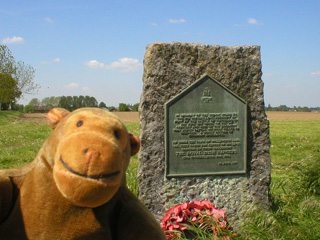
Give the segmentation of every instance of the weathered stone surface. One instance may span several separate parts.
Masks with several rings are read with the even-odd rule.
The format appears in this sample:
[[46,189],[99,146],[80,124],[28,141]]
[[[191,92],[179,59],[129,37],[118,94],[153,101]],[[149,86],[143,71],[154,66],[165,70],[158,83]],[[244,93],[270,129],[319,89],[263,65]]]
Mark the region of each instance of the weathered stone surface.
[[[140,164],[138,173],[139,197],[159,220],[168,209],[183,201],[204,200],[210,200],[216,207],[225,209],[229,219],[235,219],[237,212],[243,204],[249,202],[258,203],[265,207],[269,206],[269,189],[271,165],[269,151],[270,144],[268,122],[264,107],[263,87],[259,46],[233,46],[229,47],[214,45],[179,43],[154,43],[147,46],[144,61],[143,90],[140,107],[140,129],[141,139]],[[164,104],[204,75],[208,74],[218,80],[230,90],[247,102],[248,106],[248,131],[247,150],[248,156],[247,160],[248,169],[247,174],[239,175],[211,176],[182,177],[166,179],[165,174],[165,152],[164,141],[165,133]]]

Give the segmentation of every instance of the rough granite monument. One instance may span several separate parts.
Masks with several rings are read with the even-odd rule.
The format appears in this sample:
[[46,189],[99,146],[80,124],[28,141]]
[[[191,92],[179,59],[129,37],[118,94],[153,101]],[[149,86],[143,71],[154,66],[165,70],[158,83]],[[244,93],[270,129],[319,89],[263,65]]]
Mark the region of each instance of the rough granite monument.
[[158,219],[161,219],[167,210],[184,201],[209,200],[218,208],[222,208],[226,211],[228,219],[232,221],[237,219],[238,210],[247,203],[259,204],[262,208],[268,208],[270,204],[269,197],[269,190],[271,166],[269,151],[270,144],[268,122],[264,107],[263,87],[259,46],[234,46],[230,47],[215,45],[180,43],[154,43],[147,46],[144,60],[143,91],[140,104],[140,119],[141,149],[139,157],[140,162],[138,174],[139,197]]

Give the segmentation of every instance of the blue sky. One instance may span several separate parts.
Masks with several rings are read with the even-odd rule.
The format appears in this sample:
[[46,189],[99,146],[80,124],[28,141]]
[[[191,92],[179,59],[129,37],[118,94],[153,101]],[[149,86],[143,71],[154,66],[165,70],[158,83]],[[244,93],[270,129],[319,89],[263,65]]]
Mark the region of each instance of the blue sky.
[[289,0],[250,1],[194,0],[129,1],[73,0],[38,1],[34,0],[0,0],[0,44],[8,46],[16,60],[22,60],[36,69],[35,82],[42,87],[36,95],[26,95],[19,102],[25,104],[33,98],[43,99],[48,96],[87,95],[94,96],[99,102],[103,101],[109,106],[121,103],[138,103],[142,92],[143,58],[147,44],[157,42],[194,42],[229,46],[236,45],[261,45],[265,103],[274,106],[284,105],[291,106],[320,106],[320,0],[301,1]]

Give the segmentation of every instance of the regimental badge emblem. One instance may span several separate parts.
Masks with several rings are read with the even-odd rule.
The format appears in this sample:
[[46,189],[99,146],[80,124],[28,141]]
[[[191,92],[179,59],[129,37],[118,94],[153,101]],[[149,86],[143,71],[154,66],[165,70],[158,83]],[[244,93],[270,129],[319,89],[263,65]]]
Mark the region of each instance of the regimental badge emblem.
[[208,103],[212,101],[211,91],[210,91],[208,87],[206,87],[203,91],[203,96],[201,97],[201,101],[204,103]]

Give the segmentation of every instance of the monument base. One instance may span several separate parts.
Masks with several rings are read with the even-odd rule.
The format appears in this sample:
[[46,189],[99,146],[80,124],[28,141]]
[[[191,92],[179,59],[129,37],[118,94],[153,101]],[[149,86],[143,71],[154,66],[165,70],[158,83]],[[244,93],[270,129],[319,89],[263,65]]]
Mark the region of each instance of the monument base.
[[[238,210],[247,203],[258,204],[265,208],[270,207],[269,192],[271,165],[269,150],[270,144],[268,122],[264,107],[263,87],[259,46],[235,46],[229,47],[214,45],[179,43],[155,43],[147,46],[144,60],[143,91],[140,104],[140,128],[141,148],[139,156],[140,163],[138,173],[139,197],[158,219],[161,219],[167,210],[184,201],[205,200],[211,201],[215,207],[225,209],[229,221],[236,221]],[[246,170],[239,174],[217,174],[202,176],[195,175],[167,177],[166,172],[165,131],[166,133],[165,103],[177,96],[206,74],[217,80],[233,93],[245,101],[247,105],[246,148]]]

